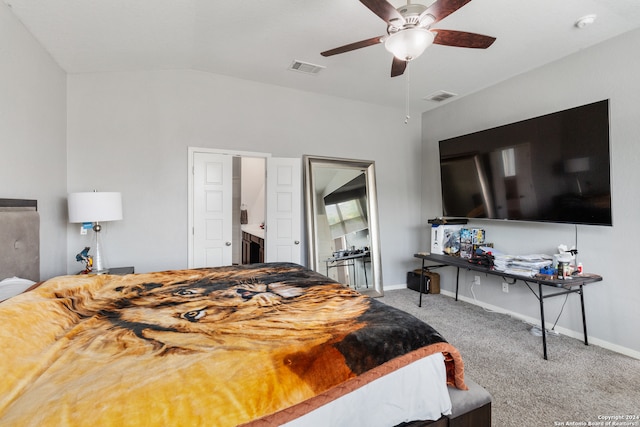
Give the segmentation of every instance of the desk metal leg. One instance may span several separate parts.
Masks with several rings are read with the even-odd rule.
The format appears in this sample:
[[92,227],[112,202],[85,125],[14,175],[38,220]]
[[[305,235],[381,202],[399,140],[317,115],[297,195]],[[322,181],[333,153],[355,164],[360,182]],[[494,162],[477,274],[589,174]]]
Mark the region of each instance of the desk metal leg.
[[419,295],[419,307],[421,307],[422,301],[422,294],[424,290],[425,285],[424,276],[425,261],[423,258],[422,263],[421,272],[420,276]]
[[458,301],[458,297],[459,281],[459,273],[460,269],[458,266],[457,270],[456,281],[456,294],[455,301]]
[[352,260],[352,264],[351,265],[353,273],[353,289],[358,289],[356,274],[355,260]]
[[368,279],[366,269],[366,264],[364,256],[362,259],[361,257],[362,262],[364,275],[365,279],[365,283],[367,289],[368,287]]
[[581,305],[582,313],[583,328],[584,338],[584,344],[589,346],[588,341],[586,321],[584,302],[584,298],[583,285],[580,285],[579,289],[580,289],[578,293],[580,294]]
[[544,316],[544,300],[542,292],[542,284],[539,283],[539,296],[541,319],[541,326],[543,345],[543,349],[544,359],[548,361],[547,353],[547,349],[546,332]]

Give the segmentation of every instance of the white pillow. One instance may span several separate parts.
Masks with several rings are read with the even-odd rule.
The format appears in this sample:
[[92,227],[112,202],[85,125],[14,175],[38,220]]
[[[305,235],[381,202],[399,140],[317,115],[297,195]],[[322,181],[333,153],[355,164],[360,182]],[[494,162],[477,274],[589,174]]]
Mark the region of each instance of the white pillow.
[[1,281],[0,282],[0,301],[4,300],[19,294],[23,292],[31,286],[37,282],[26,279],[15,277],[11,278],[7,278]]

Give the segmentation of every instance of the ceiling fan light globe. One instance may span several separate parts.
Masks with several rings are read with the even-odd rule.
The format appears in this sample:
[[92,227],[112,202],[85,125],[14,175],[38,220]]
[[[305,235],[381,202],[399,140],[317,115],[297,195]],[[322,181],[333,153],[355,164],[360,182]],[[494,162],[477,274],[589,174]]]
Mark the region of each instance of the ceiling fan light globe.
[[390,35],[385,42],[385,48],[397,58],[401,60],[408,61],[412,60],[420,56],[424,51],[428,47],[434,42],[435,34],[424,28],[411,28],[402,30]]

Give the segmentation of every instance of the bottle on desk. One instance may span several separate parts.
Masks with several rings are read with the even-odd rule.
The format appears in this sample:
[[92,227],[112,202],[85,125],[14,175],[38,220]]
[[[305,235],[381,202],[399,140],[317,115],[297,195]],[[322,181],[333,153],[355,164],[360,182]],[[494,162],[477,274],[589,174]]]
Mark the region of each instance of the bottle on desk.
[[560,280],[564,280],[571,275],[571,270],[569,262],[562,261],[558,261],[557,278]]

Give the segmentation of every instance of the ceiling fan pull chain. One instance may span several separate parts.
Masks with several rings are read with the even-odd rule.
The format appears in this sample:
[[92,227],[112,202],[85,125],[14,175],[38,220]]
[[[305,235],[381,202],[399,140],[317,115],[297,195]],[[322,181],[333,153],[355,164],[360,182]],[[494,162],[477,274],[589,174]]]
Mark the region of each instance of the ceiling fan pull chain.
[[410,117],[410,69],[411,67],[409,66],[410,62],[411,61],[407,62],[407,67],[405,75],[406,77],[406,114],[404,124],[408,124]]

